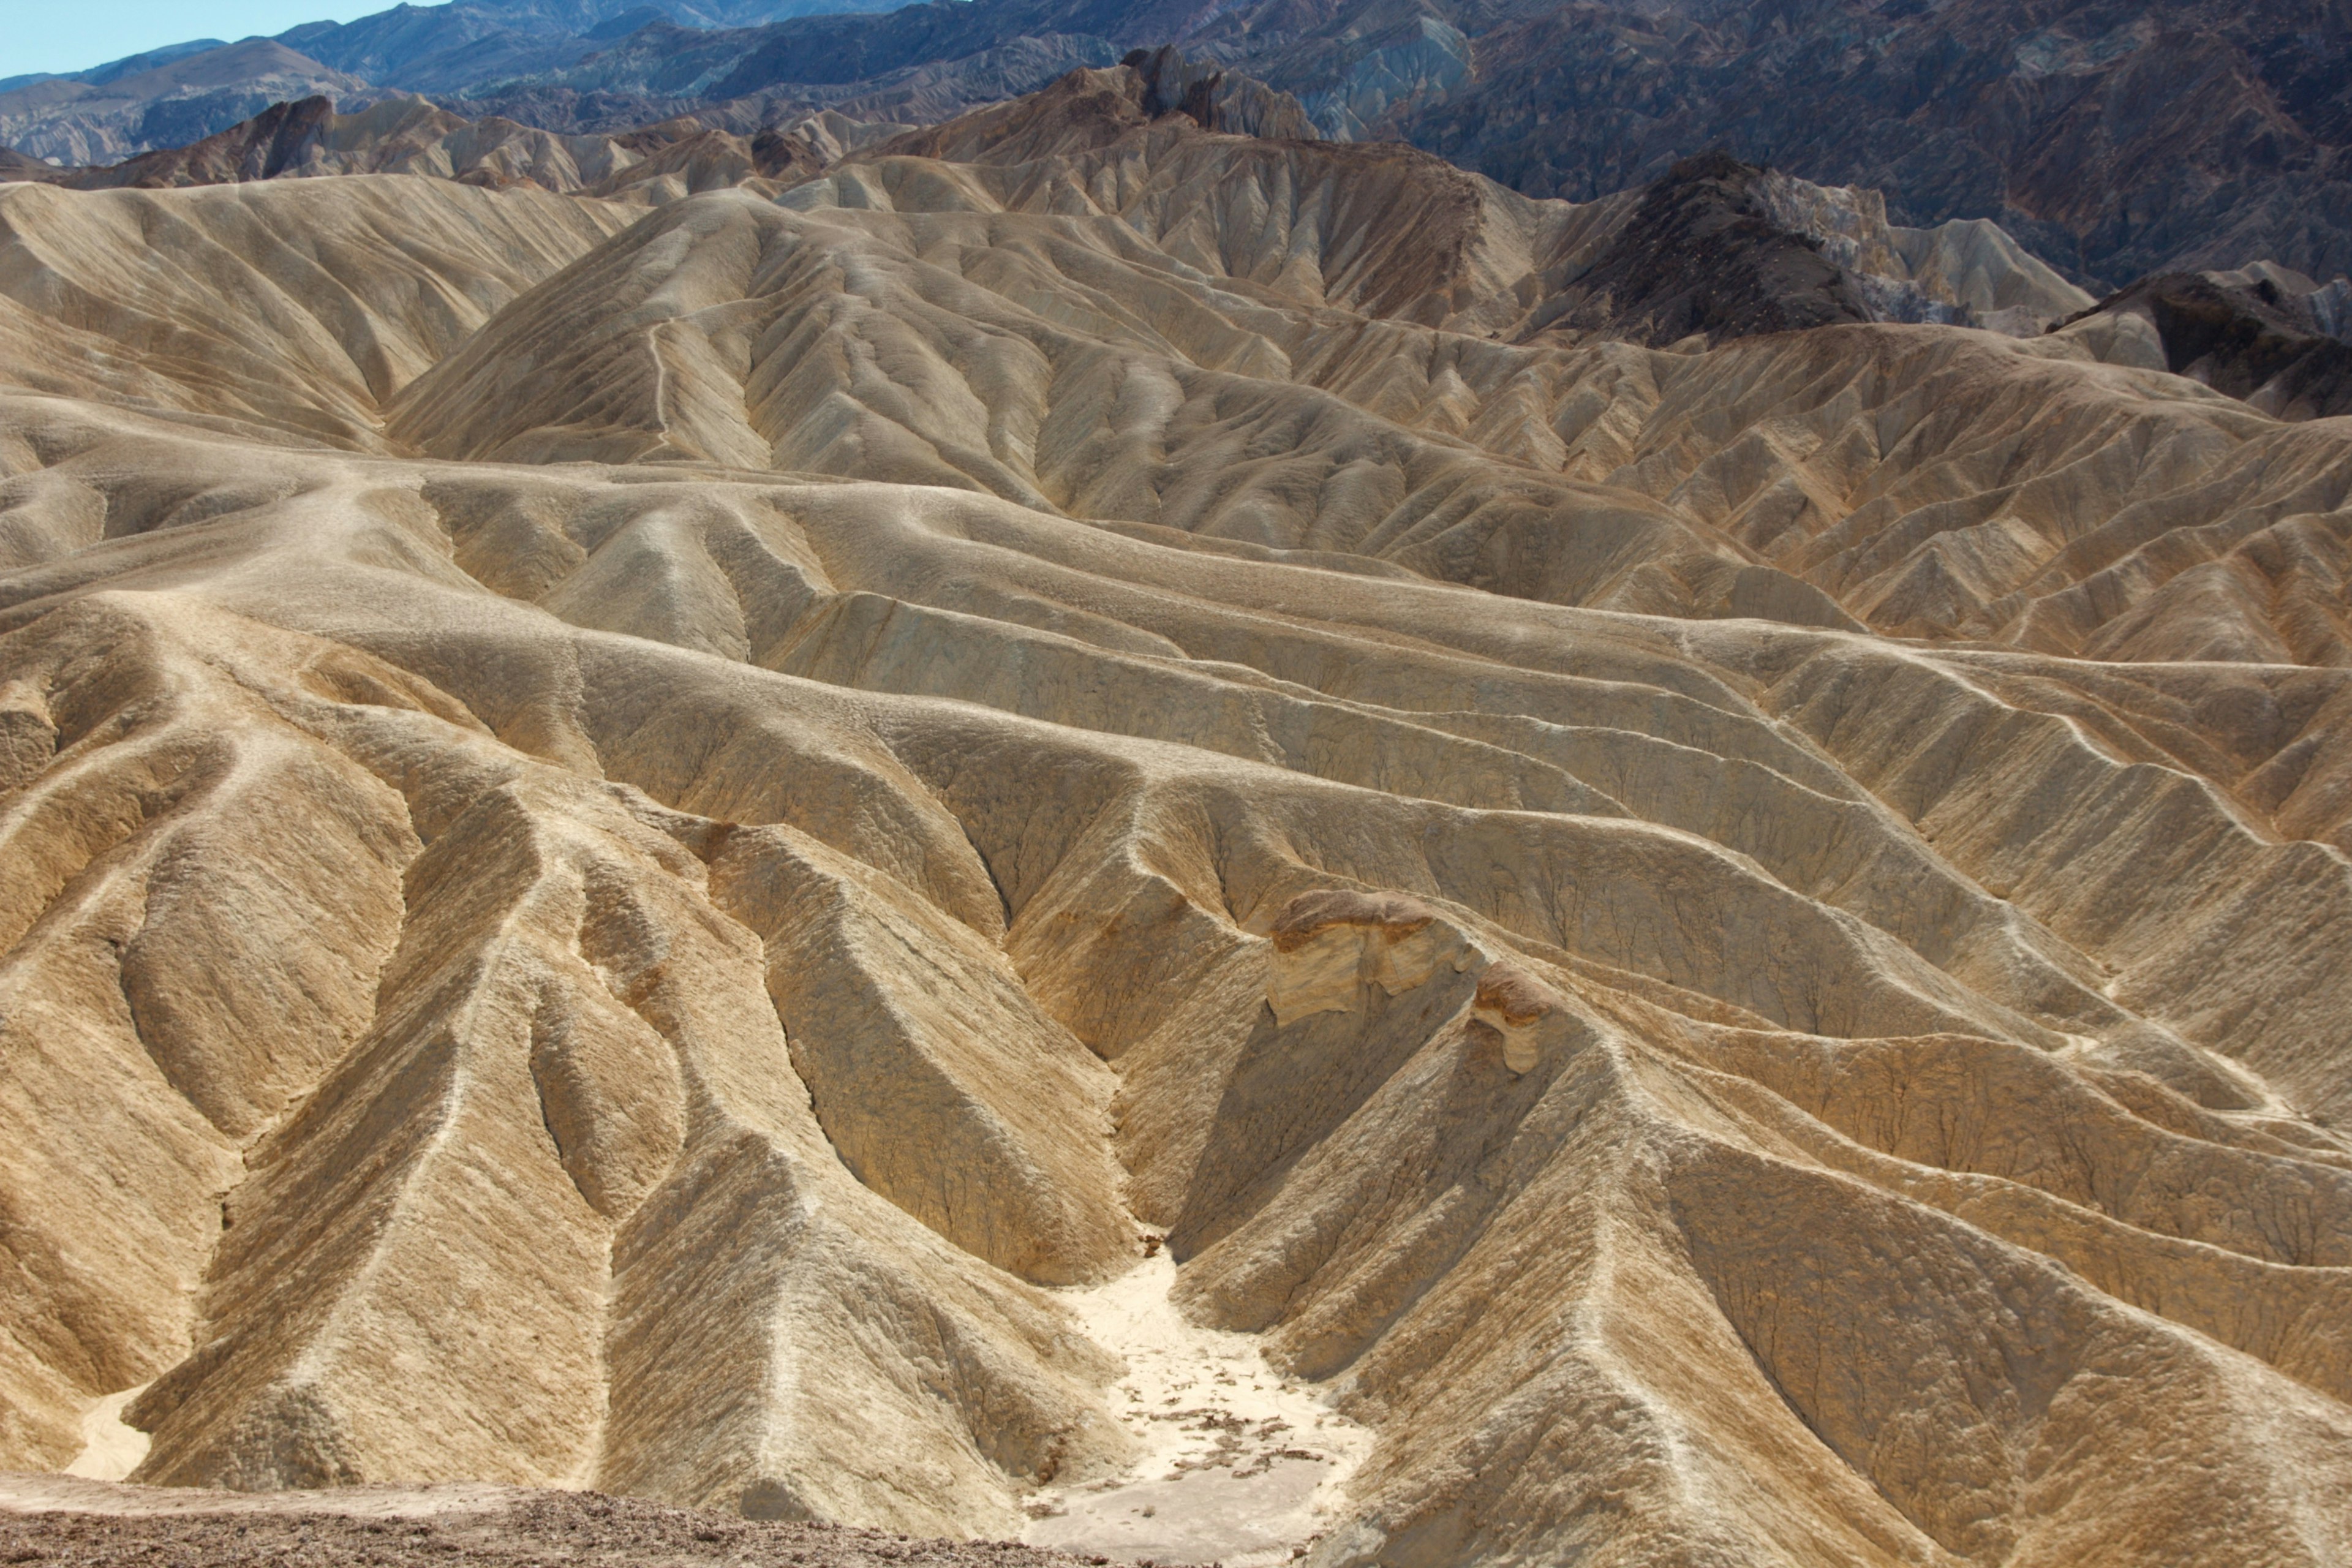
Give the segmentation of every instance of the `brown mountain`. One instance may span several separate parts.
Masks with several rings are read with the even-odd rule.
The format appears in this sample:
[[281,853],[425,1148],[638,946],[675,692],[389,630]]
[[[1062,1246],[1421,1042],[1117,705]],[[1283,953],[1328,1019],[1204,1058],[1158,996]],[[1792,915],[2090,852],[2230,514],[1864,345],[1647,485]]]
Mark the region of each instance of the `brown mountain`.
[[689,118],[608,135],[558,135],[499,119],[467,120],[415,98],[394,98],[353,114],[338,114],[328,99],[275,104],[259,115],[185,147],[152,152],[110,166],[58,169],[26,161],[0,167],[0,180],[31,180],[78,190],[155,189],[361,174],[403,174],[495,186],[524,182],[550,191],[656,203],[703,190],[748,186],[771,193],[815,173],[847,146],[887,137],[904,129],[817,115],[794,126],[737,136]]
[[[856,120],[926,123],[1042,87],[1074,67],[1105,68],[1133,48],[1168,46],[1294,96],[1324,137],[1407,140],[1528,195],[1586,201],[1656,180],[1679,160],[1717,149],[1817,184],[1881,190],[1898,226],[1992,220],[2078,279],[2112,289],[2155,272],[2234,268],[2263,257],[2320,279],[2352,270],[2352,204],[2342,150],[2352,121],[2352,21],[2326,0],[2231,8],[2203,0],[2042,5],[2016,0],[1807,0],[1759,7],[1689,0],[1636,6],[1486,0],[1254,0],[1236,5],[1131,0],[975,0],[734,26],[751,12],[469,3],[308,27],[172,62],[162,73],[220,73],[257,47],[307,50],[348,79],[274,95],[328,90],[356,109],[369,90],[421,89],[468,119],[496,116],[566,134],[613,132],[689,114],[737,135],[830,109]],[[145,108],[96,141],[38,130],[51,110],[0,94],[0,141],[71,163],[193,140],[238,116]],[[23,94],[149,93],[145,76],[106,86],[45,81]]]
[[[56,169],[26,162],[0,174],[79,189],[157,188],[352,174],[400,173],[659,204],[704,190],[744,186],[772,195],[861,149],[1006,167],[1096,152],[1158,122],[1277,141],[1319,141],[1297,100],[1249,78],[1164,49],[1132,52],[1118,72],[1073,72],[1047,91],[923,129],[852,120],[830,111],[742,138],[689,117],[609,134],[555,135],[495,117],[470,121],[417,99],[390,100],[361,113],[339,116],[323,98],[280,105],[200,142],[92,169]],[[1646,189],[1574,208],[1557,203],[1523,209],[1540,297],[1516,319],[1487,309],[1484,330],[1524,339],[1538,333],[1616,336],[1663,345],[1696,332],[1711,340],[1847,321],[1934,321],[2029,334],[2090,306],[2090,299],[2020,249],[1996,225],[1956,223],[1924,231],[1890,225],[1878,193],[1819,187],[1717,154],[1681,164]],[[1405,222],[1431,257],[1504,195],[1429,157],[1335,143],[1282,153],[1315,167],[1409,168],[1420,221]]]

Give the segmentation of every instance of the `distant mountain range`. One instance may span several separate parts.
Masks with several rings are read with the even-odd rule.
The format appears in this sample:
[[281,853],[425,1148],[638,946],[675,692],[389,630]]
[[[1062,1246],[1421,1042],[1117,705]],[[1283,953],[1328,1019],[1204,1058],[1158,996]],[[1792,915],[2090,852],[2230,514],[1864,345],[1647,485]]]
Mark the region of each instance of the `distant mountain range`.
[[336,70],[271,40],[256,38],[204,50],[166,49],[77,76],[42,79],[0,93],[0,142],[37,159],[71,164],[97,163],[195,141],[284,100],[324,93],[355,108],[383,95],[364,79]]
[[1898,225],[1991,218],[2079,282],[2113,289],[2152,272],[2233,268],[2263,257],[2318,278],[2352,269],[2352,18],[2322,0],[2226,6],[2200,0],[2123,5],[2021,0],[1647,1],[1626,5],[1519,0],[945,0],[893,10],[882,0],[457,0],[289,30],[269,52],[253,41],[190,54],[196,45],[0,92],[0,140],[34,157],[84,163],[194,140],[252,116],[269,94],[327,93],[347,110],[389,90],[422,94],[470,118],[491,113],[556,132],[612,132],[688,113],[740,134],[825,109],[910,124],[1037,89],[1075,66],[1108,66],[1133,47],[1171,44],[1293,93],[1325,138],[1407,141],[1528,195],[1584,200],[1654,180],[1677,160],[1714,147],[1815,182],[1879,188]]

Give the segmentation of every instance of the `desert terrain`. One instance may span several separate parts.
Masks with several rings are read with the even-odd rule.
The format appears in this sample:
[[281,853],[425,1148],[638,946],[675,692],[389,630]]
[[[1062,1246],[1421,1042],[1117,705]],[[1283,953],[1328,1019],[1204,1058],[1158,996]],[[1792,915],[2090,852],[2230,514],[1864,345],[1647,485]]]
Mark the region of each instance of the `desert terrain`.
[[[215,1531],[231,1494],[455,1483],[607,1496],[467,1502],[559,1530],[581,1510],[688,1563],[699,1509],[777,1561],[1050,1563],[1044,1552],[1329,1567],[2344,1563],[2352,1538],[2352,422],[2327,411],[2328,296],[2283,268],[2196,287],[2262,296],[2314,371],[2186,353],[2158,294],[2095,300],[1985,221],[1902,226],[1874,195],[1702,158],[1599,201],[1538,200],[1397,143],[1311,139],[1263,86],[1150,58],[913,131],[802,121],[790,145],[695,130],[617,146],[392,111],[278,118],[136,185],[0,183],[0,1468],[194,1489]],[[169,1507],[14,1480],[89,1563],[173,1539]],[[362,1518],[313,1499],[268,1525],[367,1546]],[[1013,1546],[888,1548],[825,1527]],[[236,172],[268,145],[315,177]]]

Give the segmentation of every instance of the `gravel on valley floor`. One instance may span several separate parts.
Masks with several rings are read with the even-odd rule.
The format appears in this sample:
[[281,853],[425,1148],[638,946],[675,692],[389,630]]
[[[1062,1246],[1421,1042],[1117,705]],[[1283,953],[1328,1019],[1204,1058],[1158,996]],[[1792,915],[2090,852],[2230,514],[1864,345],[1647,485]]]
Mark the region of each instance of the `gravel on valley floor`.
[[36,1563],[74,1568],[222,1568],[247,1564],[348,1568],[552,1568],[594,1564],[693,1568],[705,1564],[770,1568],[1104,1568],[1111,1560],[1042,1550],[1007,1542],[927,1539],[834,1525],[759,1521],[589,1492],[537,1494],[523,1501],[424,1515],[369,1517],[317,1507],[140,1514],[81,1511],[0,1512],[0,1564]]

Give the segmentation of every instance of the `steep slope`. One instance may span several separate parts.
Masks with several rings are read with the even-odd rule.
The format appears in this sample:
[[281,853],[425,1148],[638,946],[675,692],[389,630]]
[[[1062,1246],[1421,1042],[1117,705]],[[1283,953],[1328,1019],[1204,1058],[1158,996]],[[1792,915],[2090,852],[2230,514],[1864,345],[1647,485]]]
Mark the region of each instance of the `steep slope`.
[[175,200],[132,189],[82,195],[39,184],[0,185],[0,240],[8,256],[0,307],[11,382],[21,388],[115,398],[290,432],[331,445],[381,449],[384,404],[414,376],[438,361],[507,303],[626,224],[628,210],[530,191],[503,200],[456,184],[376,177],[317,184],[252,184],[193,191]]
[[[1175,1300],[1373,1432],[1308,1568],[1576,1560],[1619,1564],[2333,1564],[2352,1552],[2352,710],[2343,570],[2352,449],[2340,419],[2284,424],[2180,376],[2119,364],[2112,316],[2039,337],[1879,321],[1639,343],[1542,320],[1634,205],[1537,203],[1403,149],[1220,134],[1123,71],[852,154],[775,201],[736,188],[635,208],[392,174],[155,191],[0,191],[0,1099],[37,1137],[0,1145],[0,1464],[60,1467],[111,1407],[146,1439],[139,1479],[249,1489],[471,1477],[939,1533],[1009,1534],[1040,1498],[1136,1478],[1119,1364],[1065,1295],[1172,1253]],[[1852,198],[1780,189],[1833,238]]]
[[[155,188],[360,173],[408,173],[493,185],[525,181],[559,193],[616,196],[652,205],[704,190],[742,185],[771,195],[854,153],[892,139],[891,153],[1004,165],[1096,151],[1128,132],[1175,115],[1204,130],[1273,140],[1318,140],[1297,99],[1168,47],[1131,51],[1114,73],[1072,72],[1045,91],[913,132],[896,123],[854,121],[831,110],[743,137],[688,117],[609,134],[555,135],[497,117],[470,121],[418,99],[389,99],[359,114],[337,114],[325,98],[280,104],[199,142],[90,169],[0,162],[0,181],[31,179],[79,189]],[[1929,232],[1889,225],[1879,192],[1818,186],[1715,154],[1682,163],[1644,190],[1622,194],[1570,220],[1560,206],[1531,207],[1510,219],[1538,249],[1547,297],[1518,329],[1522,336],[1557,326],[1664,344],[1698,330],[1711,339],[1851,320],[1936,321],[2032,334],[2094,303],[1989,223],[1953,223]],[[1428,159],[1403,161],[1415,184],[1445,188],[1448,209],[1492,207],[1500,194]]]
[[[1653,613],[1754,616],[2082,651],[2335,663],[2346,656],[2342,542],[2333,524],[2293,519],[2337,510],[2347,473],[2336,439],[2304,440],[2191,386],[2098,364],[2078,331],[2006,350],[1977,333],[1869,341],[1836,326],[1705,358],[1640,354],[1559,324],[1624,243],[1624,205],[1533,204],[1397,148],[1241,141],[1141,113],[1135,81],[1108,74],[860,153],[773,204],[716,197],[672,209],[593,263],[600,283],[530,298],[404,395],[395,437],[444,458],[684,459],[974,488],[1034,506],[1284,550],[1337,550],[1515,595]],[[1783,230],[1774,233],[1820,277],[1844,277]],[[1675,288],[1706,290],[1727,261],[1689,275]]]

